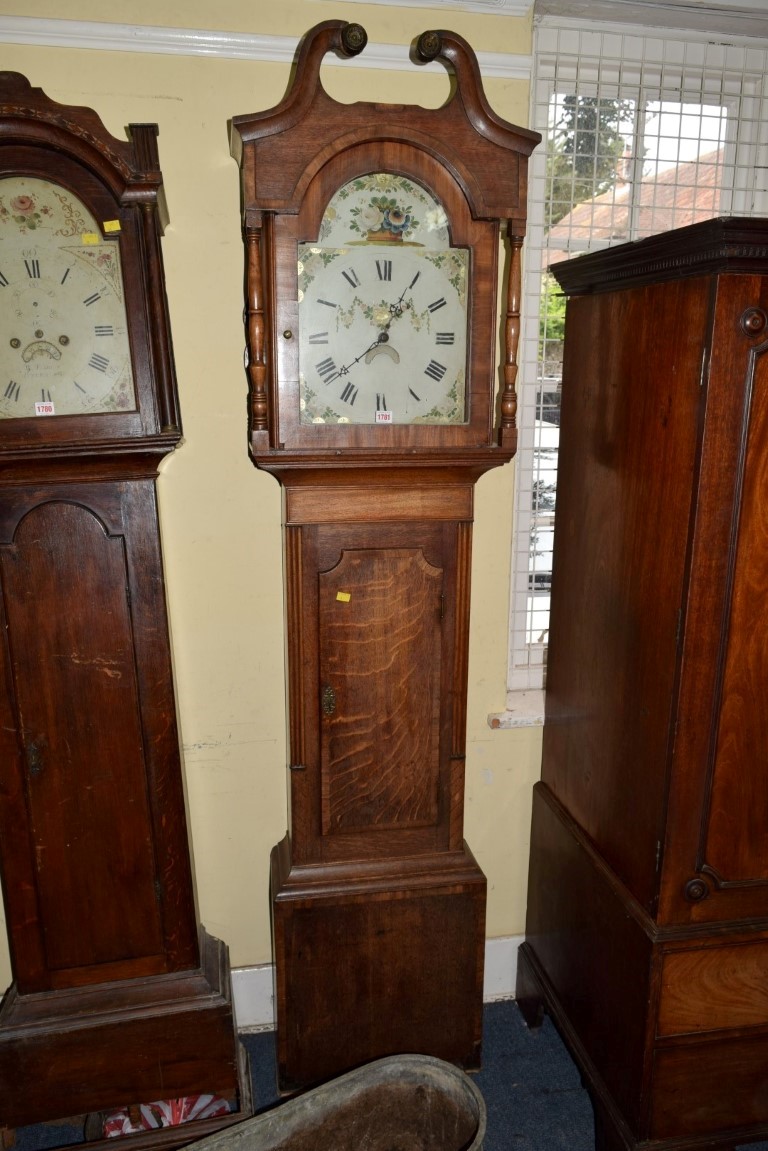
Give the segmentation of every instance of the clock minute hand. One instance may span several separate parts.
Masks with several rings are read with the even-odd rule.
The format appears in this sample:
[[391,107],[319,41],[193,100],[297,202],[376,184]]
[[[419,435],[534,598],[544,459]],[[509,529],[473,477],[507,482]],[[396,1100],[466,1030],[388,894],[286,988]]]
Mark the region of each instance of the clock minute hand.
[[348,363],[339,368],[337,374],[339,376],[347,375],[352,367],[366,357],[372,351],[380,345],[387,342],[389,337],[385,329],[377,337],[360,355]]
[[401,316],[406,310],[412,306],[410,303],[403,305],[405,294],[412,289],[422,273],[418,270],[412,280],[403,290],[395,303],[389,305],[389,318],[383,328],[373,342],[366,347],[360,355],[338,369],[336,375],[329,378],[328,382],[335,378],[348,375],[351,368],[370,355],[370,353],[389,341],[389,329],[393,321]]

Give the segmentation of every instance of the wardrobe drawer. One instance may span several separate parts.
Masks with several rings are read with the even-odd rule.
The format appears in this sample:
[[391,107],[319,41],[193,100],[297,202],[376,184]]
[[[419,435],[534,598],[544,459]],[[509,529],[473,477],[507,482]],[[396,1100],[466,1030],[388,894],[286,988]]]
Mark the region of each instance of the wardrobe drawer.
[[663,1036],[763,1025],[768,1023],[768,939],[724,946],[667,952],[663,960],[661,1001],[658,1015],[657,1034]]
[[750,1037],[673,1044],[655,1052],[652,1089],[650,1138],[655,1139],[684,1138],[686,1147],[693,1145],[688,1140],[695,1136],[755,1127],[768,1132],[768,1093],[766,1089],[766,1068],[768,1064],[768,1036],[757,1034]]

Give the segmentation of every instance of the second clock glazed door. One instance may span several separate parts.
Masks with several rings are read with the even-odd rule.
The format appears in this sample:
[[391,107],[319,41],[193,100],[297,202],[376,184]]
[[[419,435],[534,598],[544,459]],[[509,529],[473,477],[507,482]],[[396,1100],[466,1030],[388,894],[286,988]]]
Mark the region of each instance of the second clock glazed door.
[[293,773],[294,811],[294,845],[307,845],[308,858],[337,860],[449,850],[449,826],[442,798],[450,775],[451,681],[455,651],[455,524],[398,524],[371,526],[346,524],[302,528],[302,598],[298,606],[305,629],[316,632],[302,659],[306,705],[304,732],[306,761]]

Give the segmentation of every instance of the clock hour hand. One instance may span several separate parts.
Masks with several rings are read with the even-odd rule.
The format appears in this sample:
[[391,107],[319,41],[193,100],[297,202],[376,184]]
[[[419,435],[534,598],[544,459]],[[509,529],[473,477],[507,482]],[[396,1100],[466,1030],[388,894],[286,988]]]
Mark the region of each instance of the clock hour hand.
[[407,292],[411,291],[421,275],[421,271],[417,271],[410,283],[404,288],[396,302],[389,305],[390,317],[385,330],[388,329],[393,320],[398,318],[409,308],[413,306],[411,302],[404,304],[403,302]]
[[337,369],[335,373],[325,376],[325,382],[329,383],[336,378],[347,376],[352,368],[362,360],[369,364],[381,352],[386,351],[390,353],[392,359],[399,361],[399,356],[395,350],[386,348],[390,338],[389,330],[394,320],[398,319],[404,312],[413,306],[411,302],[403,303],[407,292],[413,288],[421,273],[418,271],[409,284],[405,287],[396,301],[389,305],[389,317],[375,339],[355,358]]

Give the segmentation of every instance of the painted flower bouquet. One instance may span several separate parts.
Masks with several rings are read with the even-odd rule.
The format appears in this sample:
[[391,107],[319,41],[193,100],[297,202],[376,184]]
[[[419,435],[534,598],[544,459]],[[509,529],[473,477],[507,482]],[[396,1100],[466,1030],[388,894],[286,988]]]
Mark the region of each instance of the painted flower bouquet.
[[361,207],[351,208],[351,228],[366,236],[369,241],[391,243],[400,241],[419,224],[413,216],[411,207],[403,209],[395,199],[385,195],[373,196],[368,204]]

